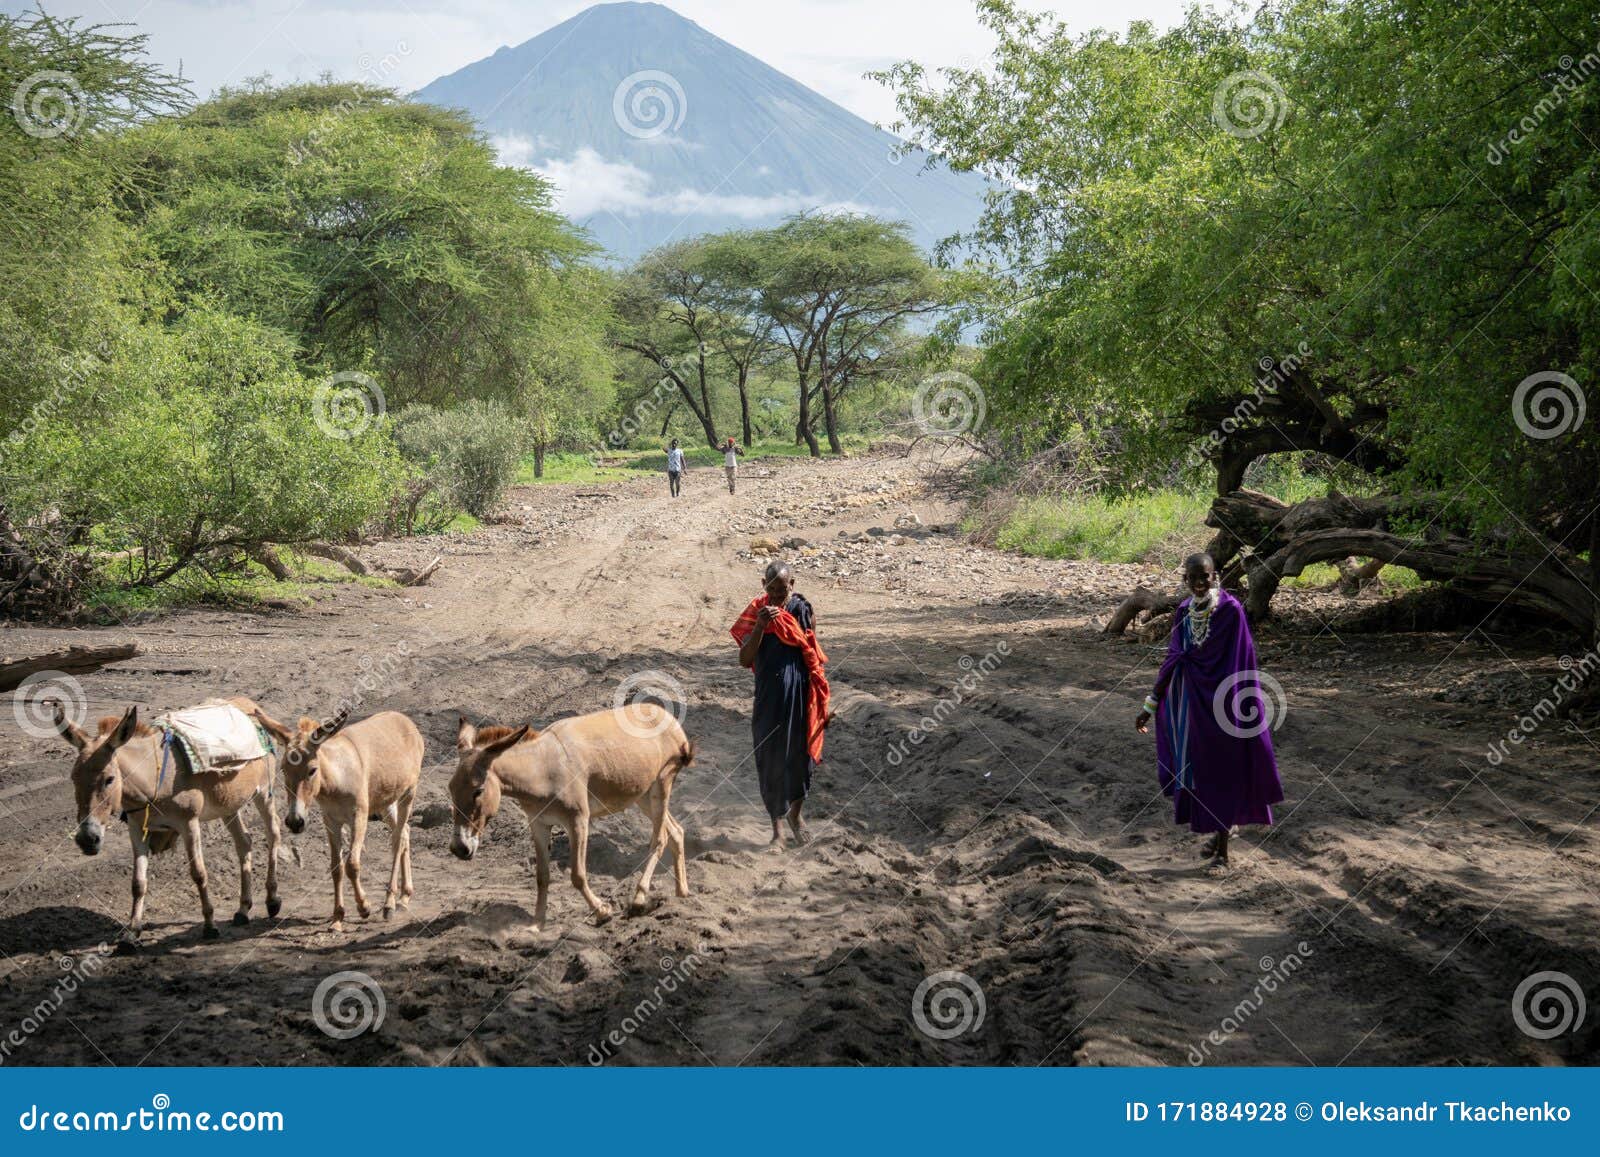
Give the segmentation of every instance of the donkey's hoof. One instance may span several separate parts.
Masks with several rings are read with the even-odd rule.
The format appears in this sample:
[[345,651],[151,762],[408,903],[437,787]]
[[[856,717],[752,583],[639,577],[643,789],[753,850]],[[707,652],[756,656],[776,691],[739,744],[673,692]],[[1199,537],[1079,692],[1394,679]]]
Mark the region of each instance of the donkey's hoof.
[[381,918],[386,921],[392,918],[396,910],[394,904],[390,904],[384,906],[381,912]]
[[614,914],[613,910],[608,907],[601,907],[594,911],[595,920],[597,925],[602,925],[608,922],[613,918]]
[[210,940],[219,939],[221,935],[220,931],[214,924],[203,926],[202,935],[204,939]]
[[269,917],[277,917],[282,909],[282,903],[281,899],[275,898],[269,898],[266,905],[267,912]]
[[249,915],[243,911],[238,911],[233,916],[231,922],[235,927],[245,926],[249,924]]

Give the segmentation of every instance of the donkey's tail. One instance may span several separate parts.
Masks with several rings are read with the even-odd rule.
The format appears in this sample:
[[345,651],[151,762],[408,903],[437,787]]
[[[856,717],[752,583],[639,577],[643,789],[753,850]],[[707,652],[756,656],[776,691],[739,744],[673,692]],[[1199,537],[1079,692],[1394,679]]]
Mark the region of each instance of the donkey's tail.
[[659,777],[670,784],[675,779],[676,775],[693,762],[696,754],[696,743],[692,740],[685,740],[680,746],[679,750],[669,758]]

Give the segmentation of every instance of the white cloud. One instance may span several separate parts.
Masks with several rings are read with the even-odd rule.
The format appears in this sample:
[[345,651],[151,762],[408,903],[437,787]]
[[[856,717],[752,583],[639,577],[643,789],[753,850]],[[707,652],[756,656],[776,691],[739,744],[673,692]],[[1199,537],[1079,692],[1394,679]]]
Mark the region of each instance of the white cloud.
[[492,141],[502,163],[536,170],[555,184],[557,205],[566,215],[579,220],[604,211],[625,218],[647,213],[663,213],[687,217],[700,216],[728,217],[754,222],[802,211],[884,213],[884,208],[856,202],[819,202],[816,196],[796,191],[767,195],[757,195],[658,187],[652,175],[629,162],[609,159],[586,146],[567,158],[546,156],[538,143],[519,136],[500,136]]

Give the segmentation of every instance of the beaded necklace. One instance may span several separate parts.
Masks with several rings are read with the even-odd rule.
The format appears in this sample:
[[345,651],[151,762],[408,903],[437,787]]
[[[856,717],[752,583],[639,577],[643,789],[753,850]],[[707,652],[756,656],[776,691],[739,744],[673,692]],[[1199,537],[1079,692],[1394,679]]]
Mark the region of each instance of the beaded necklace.
[[1208,635],[1211,615],[1216,605],[1216,591],[1214,587],[1206,594],[1204,602],[1197,598],[1191,602],[1189,613],[1191,641],[1194,647],[1202,646]]

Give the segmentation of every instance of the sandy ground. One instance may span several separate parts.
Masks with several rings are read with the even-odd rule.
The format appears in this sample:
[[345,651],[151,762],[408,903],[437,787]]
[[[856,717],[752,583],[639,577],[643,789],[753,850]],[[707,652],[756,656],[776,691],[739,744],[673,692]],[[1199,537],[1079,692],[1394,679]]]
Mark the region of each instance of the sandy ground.
[[[1593,832],[1596,744],[1552,721],[1495,766],[1484,755],[1562,674],[1549,648],[1484,634],[1353,635],[1340,631],[1340,599],[1288,598],[1292,613],[1257,633],[1264,664],[1287,691],[1277,742],[1287,792],[1278,827],[1239,838],[1231,871],[1209,874],[1155,792],[1153,742],[1130,727],[1161,647],[1097,633],[1121,592],[1157,571],[1010,558],[960,541],[949,490],[926,486],[927,462],[882,457],[824,463],[754,462],[731,497],[715,471],[696,471],[676,503],[656,481],[515,491],[505,520],[470,537],[379,545],[364,552],[384,563],[446,558],[432,585],[407,592],[333,586],[307,612],[252,615],[200,610],[106,630],[5,629],[0,653],[132,635],[147,654],[81,679],[93,717],[136,703],[153,713],[222,693],[248,693],[281,717],[322,711],[370,676],[365,708],[407,711],[427,736],[428,757],[413,834],[417,895],[410,911],[330,931],[327,851],[319,820],[284,846],[284,913],[255,921],[228,927],[238,877],[225,833],[210,827],[206,845],[223,938],[201,941],[196,900],[180,855],[154,860],[145,949],[133,956],[97,957],[127,919],[130,849],[116,832],[93,859],[74,849],[68,752],[0,713],[0,1044],[6,1064],[722,1064],[1593,1064],[1600,1014],[1545,1040],[1521,1030],[1513,995],[1532,974],[1559,971],[1600,1002],[1600,848]],[[643,671],[679,683],[701,758],[680,780],[673,808],[688,830],[690,898],[675,898],[664,862],[650,913],[597,926],[559,871],[547,928],[533,931],[530,850],[520,813],[502,812],[474,863],[450,858],[447,795],[456,719],[538,722],[611,705],[619,684]],[[771,854],[749,755],[749,675],[738,667],[726,628],[758,587],[753,538],[787,539],[829,653],[838,714],[810,805],[815,843]],[[382,1024],[350,1040],[319,1032],[312,1006],[318,983],[340,971],[365,972],[382,993]],[[600,894],[624,902],[647,848],[638,812],[598,822],[589,871]],[[387,870],[389,835],[375,824],[364,857],[368,882]]]

